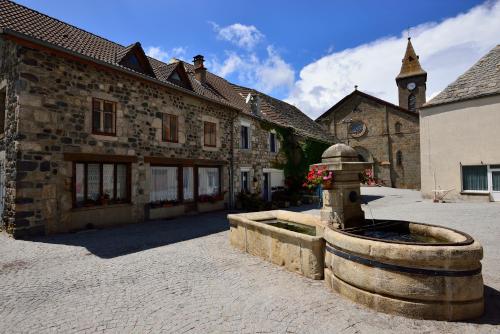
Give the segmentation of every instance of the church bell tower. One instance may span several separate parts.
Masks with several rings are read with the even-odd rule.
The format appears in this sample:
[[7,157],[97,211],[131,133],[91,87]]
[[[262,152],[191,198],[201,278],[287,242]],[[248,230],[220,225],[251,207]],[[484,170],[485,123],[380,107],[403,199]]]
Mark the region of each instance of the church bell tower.
[[415,112],[426,102],[426,90],[427,72],[423,70],[419,62],[419,58],[416,54],[411,42],[411,38],[408,38],[407,48],[403,59],[400,72],[396,78],[396,82],[398,87],[399,106],[405,109]]

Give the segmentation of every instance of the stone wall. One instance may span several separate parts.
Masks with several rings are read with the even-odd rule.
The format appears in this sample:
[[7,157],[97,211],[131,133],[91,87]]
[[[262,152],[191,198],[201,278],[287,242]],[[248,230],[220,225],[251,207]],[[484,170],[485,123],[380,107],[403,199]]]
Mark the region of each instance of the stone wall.
[[[101,208],[72,208],[72,162],[64,158],[66,153],[136,156],[138,161],[131,164],[131,204],[125,206],[134,221],[142,221],[144,217],[144,207],[149,202],[148,165],[143,159],[148,156],[173,158],[229,161],[231,152],[230,136],[232,120],[235,112],[231,109],[126,75],[98,68],[43,51],[17,47],[17,58],[12,54],[8,59],[19,59],[18,101],[19,119],[16,135],[18,140],[13,147],[18,147],[17,160],[17,185],[15,219],[9,221],[13,233],[17,236],[44,231],[48,233],[69,231],[80,226],[72,226],[73,218],[83,210],[94,210],[96,217],[102,216]],[[91,109],[93,97],[117,102],[117,133],[115,137],[91,134]],[[180,115],[180,143],[168,143],[161,140],[162,113],[172,113]],[[202,146],[203,120],[208,117],[217,121],[217,148],[207,148]],[[222,181],[223,190],[227,191],[229,187],[229,169],[224,167]]]
[[[275,168],[280,169],[285,160],[284,153],[279,151],[275,153],[270,151],[269,140],[269,132],[274,131],[272,125],[256,118],[246,115],[240,115],[235,121],[234,132],[235,144],[235,155],[237,158],[235,161],[235,190],[236,194],[240,192],[242,188],[241,181],[241,168],[249,168],[249,176],[250,180],[249,185],[251,193],[261,194],[264,182],[264,177],[263,172],[264,168]],[[251,140],[249,149],[241,149],[241,137],[240,128],[242,124],[250,127],[250,138]],[[253,181],[255,177],[256,182]]]
[[[375,175],[388,186],[417,189],[420,187],[419,119],[417,115],[413,115],[379,102],[358,95],[354,95],[333,112],[320,122],[326,128],[339,140],[355,148],[366,161],[373,162]],[[346,120],[361,121],[367,126],[364,132],[359,138],[347,133],[348,126]],[[402,164],[397,164],[397,151],[402,152]],[[401,124],[401,130],[396,132],[396,123]]]
[[5,92],[6,101],[5,120],[5,130],[0,139],[0,150],[4,158],[0,166],[4,169],[5,174],[4,191],[5,195],[4,200],[4,208],[0,226],[0,230],[7,230],[17,220],[20,226],[27,226],[29,223],[16,215],[16,203],[21,204],[30,200],[20,197],[16,199],[16,162],[18,155],[18,140],[23,138],[17,131],[19,116],[18,92],[26,87],[24,83],[20,80],[20,75],[19,71],[23,50],[15,44],[0,38],[0,90]]

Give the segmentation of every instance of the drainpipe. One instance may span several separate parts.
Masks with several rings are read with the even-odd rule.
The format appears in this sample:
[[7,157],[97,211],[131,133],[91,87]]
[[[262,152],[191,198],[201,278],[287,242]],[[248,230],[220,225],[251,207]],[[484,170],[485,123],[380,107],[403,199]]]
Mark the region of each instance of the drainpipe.
[[232,210],[235,207],[234,180],[234,139],[235,121],[236,117],[237,119],[238,114],[236,111],[231,119],[230,143],[231,148],[230,150],[229,173],[229,205]]
[[394,177],[393,166],[392,147],[391,138],[389,130],[390,130],[389,121],[389,112],[387,106],[385,106],[385,121],[386,125],[387,145],[387,154],[390,165],[389,166],[389,174],[391,185],[391,187],[394,187]]

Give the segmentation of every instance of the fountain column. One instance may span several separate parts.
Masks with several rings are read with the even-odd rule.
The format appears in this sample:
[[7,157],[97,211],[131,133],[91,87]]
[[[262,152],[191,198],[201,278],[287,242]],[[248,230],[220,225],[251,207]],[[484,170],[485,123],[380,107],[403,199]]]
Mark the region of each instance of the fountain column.
[[357,152],[350,146],[343,144],[335,144],[327,149],[323,154],[321,163],[314,165],[333,172],[333,183],[331,189],[324,189],[322,194],[323,198],[323,206],[321,210],[321,220],[324,225],[330,228],[341,229],[360,226],[365,224],[365,220],[364,213],[361,208],[360,183],[359,174],[367,167],[367,163],[359,162]]

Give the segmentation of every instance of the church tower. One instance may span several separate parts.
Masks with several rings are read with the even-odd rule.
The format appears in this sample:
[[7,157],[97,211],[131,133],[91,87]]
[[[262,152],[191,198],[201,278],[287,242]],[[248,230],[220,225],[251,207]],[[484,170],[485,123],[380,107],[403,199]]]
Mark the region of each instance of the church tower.
[[396,82],[398,87],[399,102],[399,106],[405,109],[416,112],[426,101],[426,87],[427,73],[422,68],[419,62],[419,58],[416,54],[411,42],[411,38],[408,38],[407,48],[403,59],[400,72],[396,78]]

